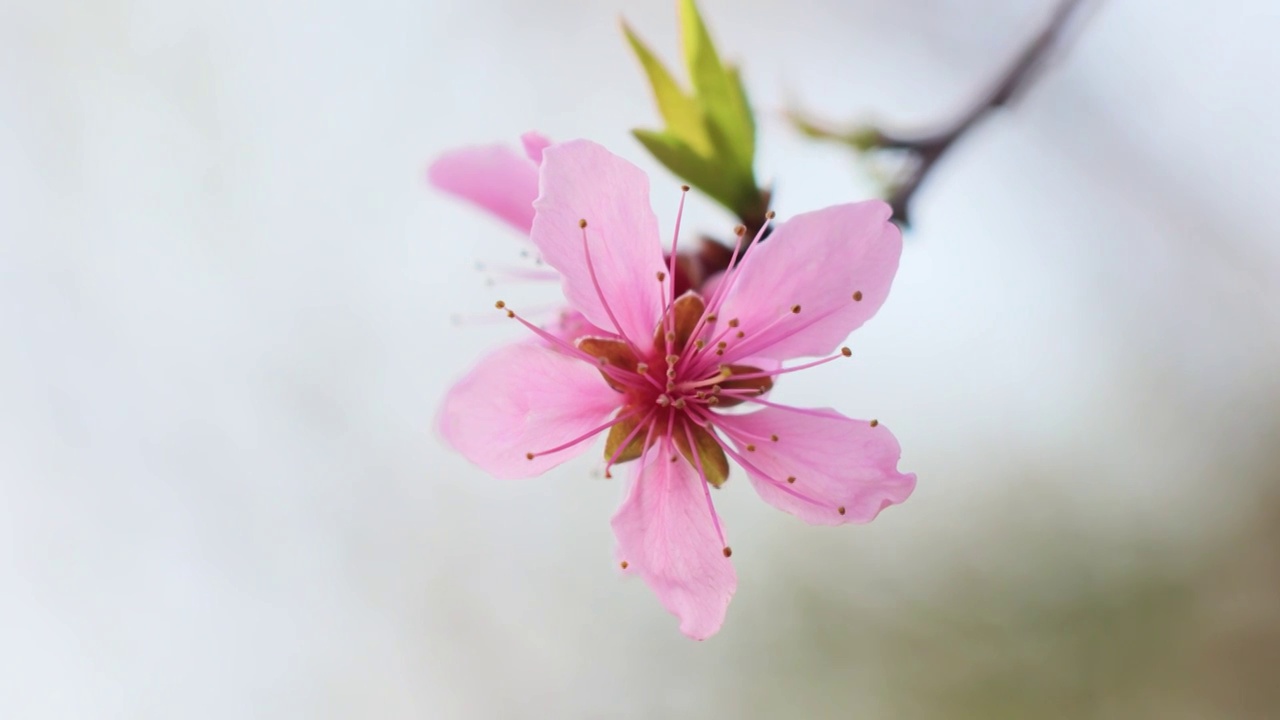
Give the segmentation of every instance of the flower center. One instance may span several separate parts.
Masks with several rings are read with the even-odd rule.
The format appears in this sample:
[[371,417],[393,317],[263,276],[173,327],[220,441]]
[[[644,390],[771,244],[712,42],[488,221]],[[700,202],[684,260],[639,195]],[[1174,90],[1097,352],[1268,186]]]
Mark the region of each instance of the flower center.
[[[604,454],[610,465],[640,457],[644,450],[663,438],[674,443],[714,486],[722,484],[728,472],[727,458],[712,434],[712,406],[728,407],[765,393],[773,386],[770,375],[754,367],[713,362],[725,347],[707,341],[723,332],[718,319],[706,313],[705,301],[697,294],[689,291],[669,305],[646,350],[637,348],[623,339],[587,337],[578,339],[577,348],[596,359],[605,382],[623,395],[618,423],[611,427]],[[736,327],[736,323],[724,323],[727,328]]]

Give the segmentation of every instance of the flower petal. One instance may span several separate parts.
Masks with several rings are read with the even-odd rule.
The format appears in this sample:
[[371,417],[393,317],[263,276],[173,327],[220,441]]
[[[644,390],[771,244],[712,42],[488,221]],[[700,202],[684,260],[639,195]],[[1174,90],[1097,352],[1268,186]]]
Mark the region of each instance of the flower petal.
[[804,410],[771,407],[745,415],[719,415],[715,421],[723,433],[731,439],[755,489],[765,501],[812,524],[830,525],[870,522],[885,507],[902,502],[914,491],[916,475],[899,473],[897,465],[901,452],[897,441],[886,427],[878,422],[850,419],[830,409]]
[[536,164],[541,164],[543,150],[551,144],[550,139],[543,135],[534,131],[530,131],[525,133],[520,137],[527,157]]
[[736,575],[713,521],[702,482],[693,468],[684,459],[670,460],[677,453],[668,441],[663,441],[647,452],[634,473],[629,494],[611,521],[618,541],[617,557],[626,572],[639,574],[655,593],[664,607],[679,618],[681,632],[695,639],[704,640],[719,630],[736,587]]
[[446,153],[428,167],[428,180],[435,187],[466,200],[486,210],[527,235],[531,229],[534,213],[532,204],[538,193],[537,164],[513,149],[499,144],[454,150]]
[[503,478],[533,477],[583,452],[593,443],[588,439],[564,450],[528,459],[526,454],[551,449],[599,428],[620,405],[620,395],[603,382],[596,367],[535,339],[501,348],[480,361],[473,370],[447,393],[437,424],[446,440],[467,458],[491,474]]
[[[662,287],[655,275],[665,270],[656,217],[649,206],[648,179],[640,169],[589,141],[577,140],[545,148],[540,175],[540,194],[534,204],[536,210],[531,237],[546,262],[561,273],[564,292],[571,305],[599,327],[614,332],[616,326],[610,318],[611,311],[623,335],[637,345],[648,342],[662,308]],[[595,280],[589,270],[580,223],[584,218],[587,222],[586,233]]]
[[835,206],[796,216],[779,226],[767,240],[749,249],[718,313],[721,318],[738,318],[745,339],[731,345],[725,357],[735,359],[752,355],[782,359],[829,354],[884,303],[899,263],[902,246],[901,232],[890,220],[891,208],[879,200]]

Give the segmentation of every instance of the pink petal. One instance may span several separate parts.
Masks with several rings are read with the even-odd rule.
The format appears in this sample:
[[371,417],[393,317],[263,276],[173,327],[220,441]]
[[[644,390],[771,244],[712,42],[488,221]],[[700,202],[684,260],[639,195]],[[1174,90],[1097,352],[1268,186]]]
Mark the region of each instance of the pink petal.
[[545,325],[545,329],[557,337],[572,345],[573,341],[585,336],[600,337],[610,337],[612,334],[591,324],[581,313],[566,308],[560,312],[554,322]]
[[542,164],[542,151],[552,143],[547,137],[534,131],[530,131],[521,136],[522,145],[528,158],[536,164]]
[[549,450],[601,426],[619,406],[621,396],[604,382],[595,366],[550,347],[539,339],[502,347],[485,358],[447,393],[437,424],[445,439],[467,458],[491,474],[503,478],[531,477],[580,454],[594,444],[589,439],[564,450],[529,460],[525,453]]
[[720,415],[715,419],[723,433],[731,439],[755,488],[765,501],[812,524],[830,525],[870,522],[885,507],[902,502],[914,491],[916,475],[899,473],[896,467],[901,453],[898,442],[883,424],[848,418],[830,409],[799,410],[769,408],[745,415]]
[[[613,333],[620,326],[621,333],[637,344],[652,336],[661,308],[662,287],[655,275],[665,271],[656,218],[649,205],[648,179],[641,170],[594,143],[578,140],[548,147],[544,153],[540,176],[540,194],[534,205],[536,211],[531,237],[546,262],[561,273],[564,292],[571,305],[585,315],[590,322]],[[584,247],[580,219],[587,220],[586,234],[596,281],[592,280]],[[617,321],[617,326],[610,318],[610,310]]]
[[625,572],[639,574],[655,593],[664,607],[680,619],[680,630],[689,637],[702,640],[716,633],[723,623],[730,600],[736,588],[736,574],[713,523],[701,480],[694,469],[683,459],[671,462],[670,458],[678,453],[669,443],[660,443],[638,462],[643,464],[634,471],[629,494],[613,518],[612,525],[618,541],[617,559],[626,563]]
[[767,356],[782,359],[829,354],[884,303],[897,268],[902,247],[901,232],[890,222],[891,208],[879,200],[835,206],[796,216],[780,225],[767,240],[749,250],[718,315],[723,318],[738,318],[746,337],[726,354],[726,360],[747,355]]
[[444,154],[428,167],[428,179],[431,184],[444,191],[469,201],[505,221],[527,235],[532,225],[534,213],[532,204],[538,193],[537,164],[512,149],[501,144],[455,150]]

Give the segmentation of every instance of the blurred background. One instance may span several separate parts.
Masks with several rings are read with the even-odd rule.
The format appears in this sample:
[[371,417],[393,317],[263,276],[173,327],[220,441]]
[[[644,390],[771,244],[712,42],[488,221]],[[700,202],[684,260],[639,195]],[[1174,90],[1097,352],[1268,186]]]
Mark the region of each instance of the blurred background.
[[[854,360],[794,376],[774,390],[781,402],[830,405],[892,426],[920,483],[914,498],[865,527],[813,528],[758,501],[740,474],[717,496],[741,581],[724,630],[706,643],[689,642],[643,584],[615,573],[609,519],[624,487],[601,477],[595,452],[534,481],[494,481],[445,447],[432,428],[439,398],[482,352],[518,335],[490,317],[495,298],[554,304],[554,286],[493,287],[475,263],[519,263],[520,240],[507,227],[425,187],[425,163],[446,149],[542,131],[555,138],[593,137],[652,172],[656,212],[669,229],[680,184],[646,156],[627,130],[659,124],[642,75],[617,28],[623,14],[665,59],[677,57],[675,2],[397,0],[305,3],[0,0],[0,542],[0,716],[7,718],[1280,718],[1280,234],[1274,199],[1280,183],[1280,6],[1270,0],[1103,1],[1015,108],[993,115],[949,154],[917,198],[900,274],[885,309],[851,339]],[[877,187],[846,151],[801,139],[782,118],[793,101],[831,120],[875,119],[906,129],[951,118],[979,95],[1044,22],[1052,0],[701,0],[721,50],[742,64],[761,122],[758,176],[774,183],[779,216],[871,195]],[[704,199],[691,200],[686,227],[726,235],[734,220]]]

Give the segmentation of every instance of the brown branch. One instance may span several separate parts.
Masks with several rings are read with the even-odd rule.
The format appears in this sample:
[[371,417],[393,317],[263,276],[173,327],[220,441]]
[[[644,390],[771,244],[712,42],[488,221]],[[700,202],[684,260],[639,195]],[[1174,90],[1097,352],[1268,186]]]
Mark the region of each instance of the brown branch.
[[903,179],[894,186],[886,199],[893,206],[893,218],[904,227],[910,226],[909,207],[915,195],[941,158],[982,119],[995,110],[1007,106],[1026,90],[1046,61],[1051,50],[1058,45],[1070,21],[1084,4],[1084,0],[1060,0],[1044,28],[1014,60],[993,86],[968,111],[939,131],[923,135],[909,136],[888,133],[877,129],[858,128],[845,132],[829,130],[793,113],[792,120],[802,132],[812,137],[843,142],[867,152],[888,151],[906,155],[909,169]]

